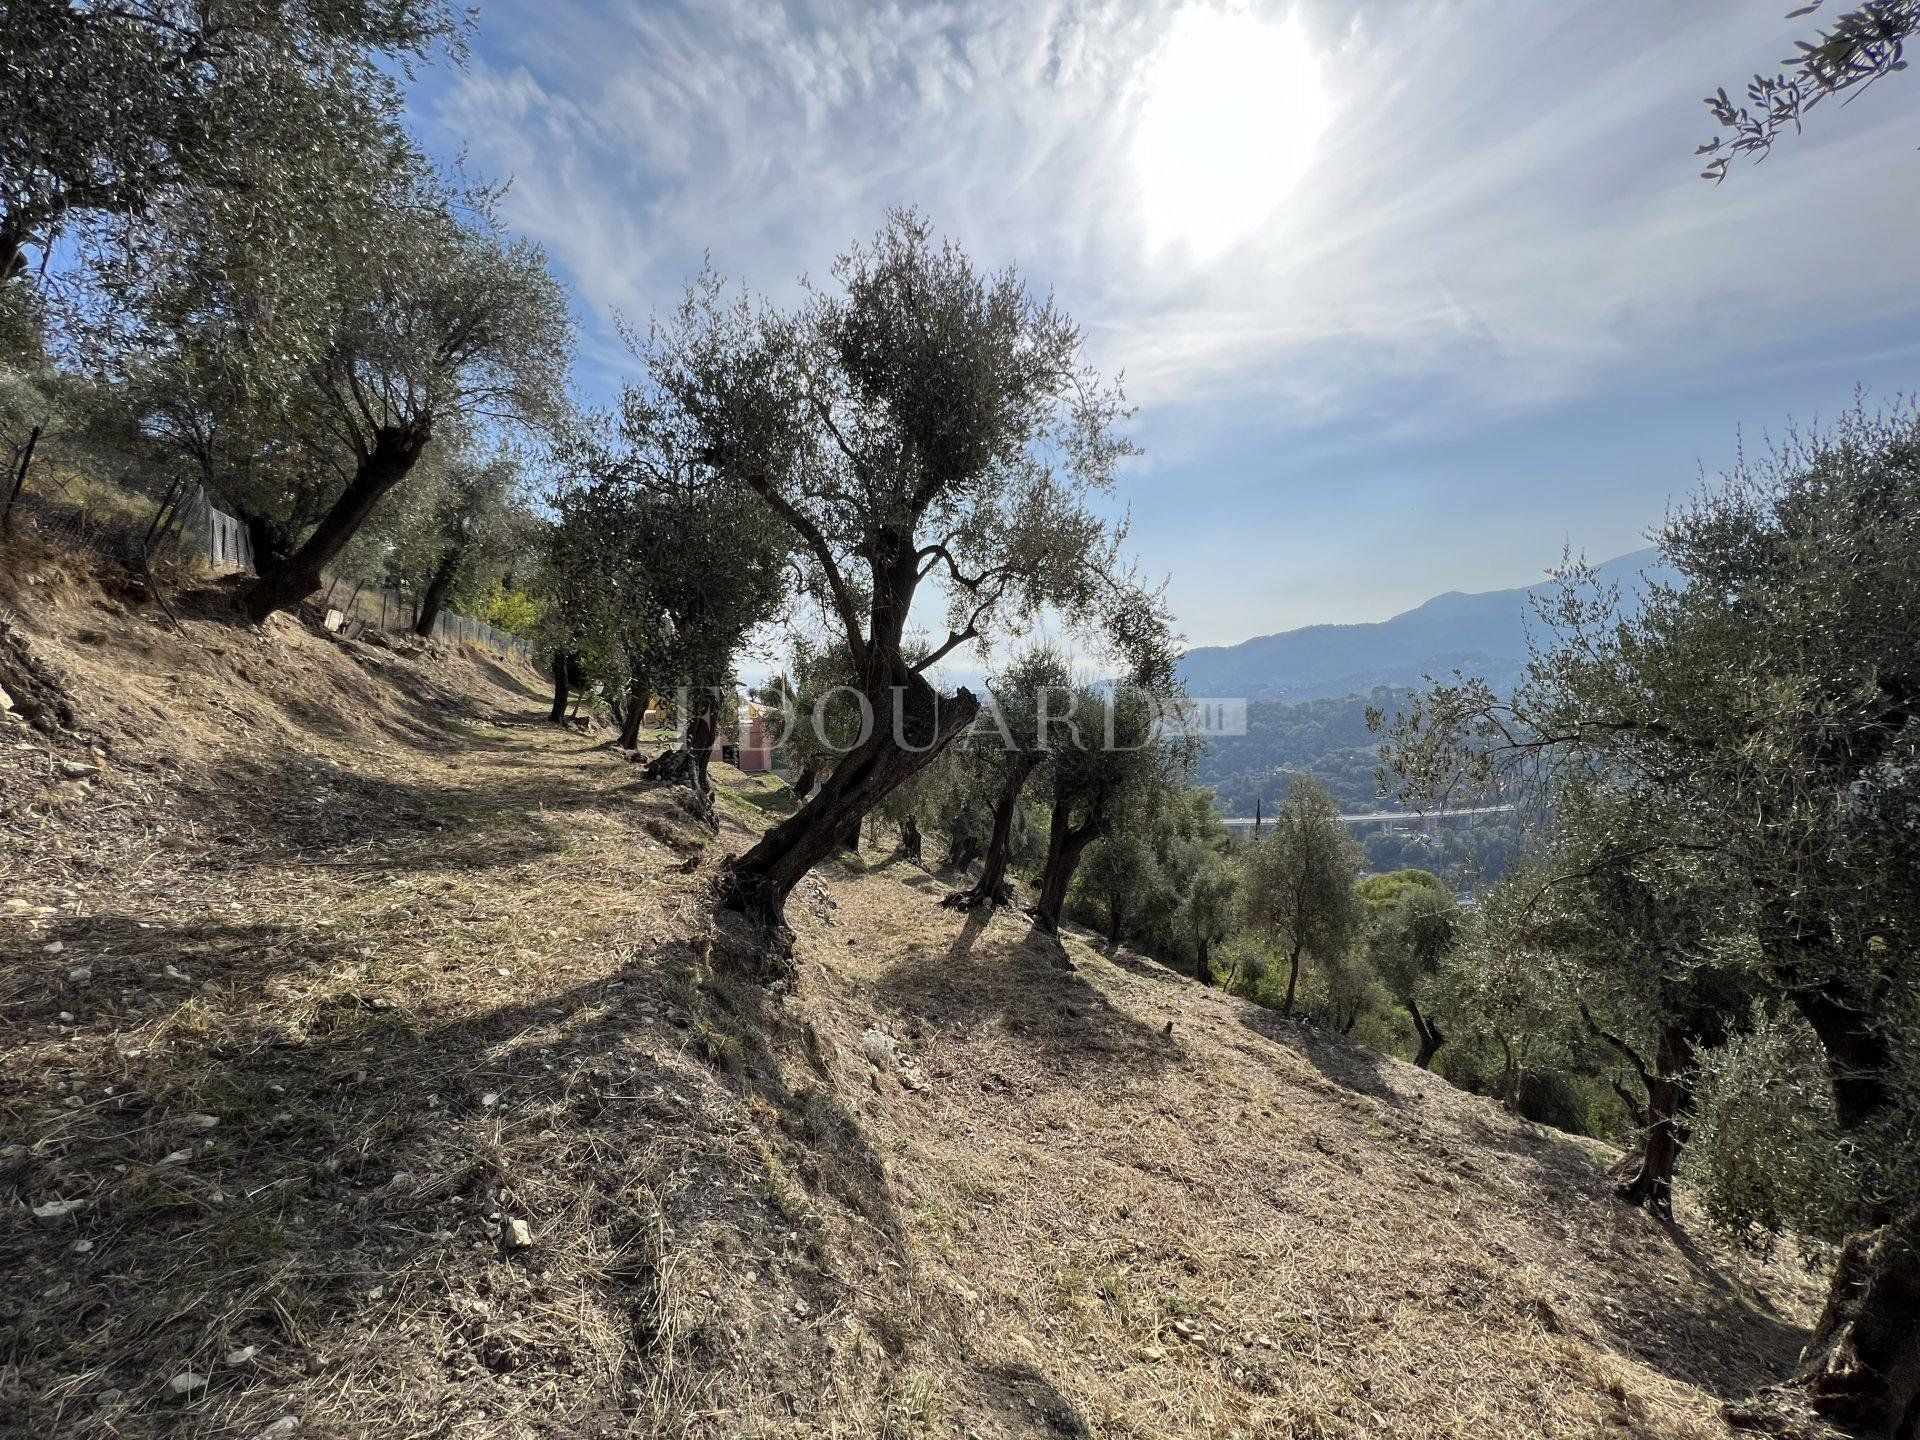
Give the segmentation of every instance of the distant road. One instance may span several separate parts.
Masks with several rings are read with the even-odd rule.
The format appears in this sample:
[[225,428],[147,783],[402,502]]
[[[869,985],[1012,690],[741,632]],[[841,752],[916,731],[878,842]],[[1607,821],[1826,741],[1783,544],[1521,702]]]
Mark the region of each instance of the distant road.
[[[1427,812],[1387,811],[1342,814],[1340,818],[1349,825],[1402,822],[1410,823],[1443,822],[1458,818],[1510,812],[1516,808],[1512,803],[1485,806],[1452,808]],[[1255,823],[1253,817],[1225,817],[1223,823],[1230,828],[1251,829]],[[1270,823],[1274,816],[1266,815],[1262,823]]]

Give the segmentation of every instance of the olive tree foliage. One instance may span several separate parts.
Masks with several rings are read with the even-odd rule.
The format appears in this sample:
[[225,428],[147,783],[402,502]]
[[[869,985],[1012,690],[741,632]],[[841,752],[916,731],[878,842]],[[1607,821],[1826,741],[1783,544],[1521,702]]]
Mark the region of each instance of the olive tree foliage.
[[[658,779],[672,772],[705,792],[710,755],[734,695],[734,658],[751,631],[777,617],[787,598],[789,534],[732,472],[713,465],[687,412],[669,401],[654,375],[626,389],[614,421],[612,444],[587,473],[570,478],[554,495],[555,509],[578,538],[570,584],[582,593],[583,640],[626,696],[627,719],[655,693],[676,698],[684,741],[679,758],[659,757],[649,771]],[[682,343],[701,344],[699,334],[657,335],[651,363],[671,366]]]
[[1724,1044],[1700,1052],[1694,1090],[1692,1133],[1680,1163],[1680,1175],[1693,1186],[1711,1220],[1756,1250],[1770,1251],[1780,1238],[1837,1243],[1845,1240],[1859,1160],[1840,1139],[1819,1040],[1797,1013],[1758,1008]]
[[1792,1006],[1820,1040],[1842,1141],[1861,1158],[1852,1222],[1827,1309],[1787,1394],[1833,1420],[1891,1431],[1914,1422],[1920,1388],[1920,1122],[1908,1073],[1920,980],[1920,897],[1911,880],[1920,870],[1920,414],[1903,404],[1882,415],[1856,408],[1825,432],[1790,434],[1771,456],[1740,468],[1675,512],[1655,538],[1680,582],[1652,586],[1638,615],[1622,615],[1614,598],[1571,575],[1520,686],[1505,699],[1477,681],[1438,687],[1396,725],[1388,750],[1410,793],[1428,797],[1457,780],[1570,795],[1605,788],[1604,820],[1587,839],[1596,856],[1631,867],[1691,861],[1706,883],[1735,895],[1752,918],[1739,981],[1763,1004]]
[[1336,801],[1312,778],[1298,774],[1291,779],[1284,801],[1265,833],[1243,851],[1240,896],[1242,924],[1272,946],[1288,965],[1288,979],[1282,1013],[1293,1014],[1302,959],[1308,955],[1330,963],[1342,955],[1357,933],[1363,914],[1354,888],[1365,855],[1341,819]]
[[[1697,154],[1709,157],[1702,175],[1717,182],[1724,179],[1734,158],[1764,159],[1777,139],[1789,130],[1799,133],[1810,110],[1830,97],[1857,91],[1886,76],[1906,69],[1905,43],[1920,29],[1920,0],[1869,0],[1840,12],[1831,26],[1795,43],[1795,54],[1782,63],[1786,68],[1772,76],[1754,75],[1741,102],[1731,98],[1723,87],[1704,100],[1720,132],[1697,148]],[[1825,0],[1812,0],[1791,13],[1792,19],[1825,9]]]
[[1463,925],[1458,903],[1443,881],[1425,870],[1404,870],[1370,877],[1359,883],[1359,895],[1364,907],[1364,944],[1371,968],[1396,1002],[1407,1010],[1416,1038],[1415,1065],[1427,1069],[1447,1037],[1441,1026],[1436,992],[1447,964],[1462,939]]
[[[785,313],[725,306],[712,286],[695,288],[706,343],[680,348],[663,387],[697,424],[707,459],[751,489],[794,535],[808,581],[879,720],[866,744],[842,759],[801,810],[775,826],[728,870],[721,889],[724,904],[777,924],[789,891],[885,794],[936,755],[979,711],[971,692],[940,696],[926,673],[959,648],[1017,631],[1050,611],[1077,618],[1121,582],[1117,531],[1089,502],[1111,486],[1115,465],[1132,450],[1119,429],[1128,413],[1118,391],[1088,370],[1075,324],[1011,270],[987,274],[915,212],[894,212],[871,242],[850,248],[800,307]],[[910,659],[908,639],[915,606],[945,611],[947,633]]]
[[573,332],[564,297],[537,245],[508,238],[498,218],[495,191],[444,181],[402,148],[387,155],[375,186],[342,203],[352,215],[333,215],[320,230],[342,240],[261,262],[250,231],[209,226],[178,244],[143,302],[145,360],[155,431],[201,463],[210,491],[250,526],[259,573],[243,600],[254,620],[300,602],[384,497],[403,482],[442,428],[477,437],[541,431],[565,414]]
[[332,136],[389,127],[400,106],[394,75],[437,50],[461,51],[466,17],[446,0],[6,0],[0,7],[0,53],[5,56],[5,84],[0,86],[0,281],[27,274],[29,251],[73,240],[85,258],[113,264],[138,247],[149,255],[165,248],[166,212],[182,205],[218,206],[227,198],[304,191],[318,203],[325,197],[314,166]]

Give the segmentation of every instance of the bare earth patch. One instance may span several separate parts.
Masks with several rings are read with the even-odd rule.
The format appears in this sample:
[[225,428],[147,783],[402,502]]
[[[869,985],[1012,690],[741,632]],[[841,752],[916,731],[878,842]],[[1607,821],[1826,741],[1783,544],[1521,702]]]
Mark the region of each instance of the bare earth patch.
[[957,916],[924,870],[869,852],[795,896],[801,992],[780,1002],[729,978],[728,953],[754,939],[714,923],[705,896],[713,868],[780,808],[778,789],[724,768],[717,838],[603,743],[544,725],[539,679],[477,654],[401,654],[327,640],[283,619],[262,632],[197,618],[176,634],[75,574],[0,595],[14,628],[61,677],[83,735],[55,740],[0,720],[0,1430],[25,1436],[1724,1436],[1717,1403],[1788,1367],[1818,1286],[1611,1203],[1604,1148],[1525,1125],[1429,1076],[1205,990],[1143,958],[1040,940],[1016,914]]

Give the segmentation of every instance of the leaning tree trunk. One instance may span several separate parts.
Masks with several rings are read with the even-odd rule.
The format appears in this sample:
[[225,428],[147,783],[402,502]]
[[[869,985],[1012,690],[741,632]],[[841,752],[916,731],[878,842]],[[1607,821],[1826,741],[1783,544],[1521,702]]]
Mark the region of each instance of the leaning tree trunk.
[[1210,940],[1204,933],[1196,937],[1195,979],[1204,986],[1211,987],[1214,981],[1211,965]]
[[[976,697],[964,688],[950,698],[941,697],[923,677],[899,665],[888,678],[898,691],[898,725],[876,724],[865,741],[843,756],[806,805],[768,830],[758,843],[728,865],[717,886],[721,904],[776,928],[778,951],[785,955],[784,904],[795,885],[831,853],[883,798],[934,760],[950,741],[975,720],[979,707]],[[883,690],[880,698],[892,703],[896,692]],[[775,978],[791,978],[784,969]]]
[[649,687],[643,678],[635,676],[629,679],[626,698],[626,709],[622,719],[622,726],[618,742],[620,749],[633,750],[638,747],[639,734],[649,699]]
[[1097,825],[1091,817],[1080,825],[1072,824],[1068,806],[1056,802],[1050,816],[1048,850],[1040,881],[1039,893],[1033,912],[1036,923],[1048,933],[1057,933],[1066,896],[1082,855],[1094,836]]
[[815,772],[811,766],[803,766],[792,785],[792,792],[797,802],[804,802],[811,793],[815,784]]
[[445,553],[430,579],[421,601],[420,609],[413,631],[422,638],[430,638],[463,558],[464,546],[453,546]]
[[1445,1043],[1445,1034],[1431,1017],[1423,1016],[1415,1002],[1409,1001],[1409,1010],[1416,1032],[1418,1045],[1415,1061],[1418,1068],[1429,1069],[1436,1052]]
[[908,814],[900,824],[901,854],[909,860],[918,863],[922,857],[922,835],[915,816]]
[[29,475],[36,447],[42,433],[42,426],[33,425],[20,453],[14,473],[11,477],[4,509],[0,509],[0,534],[11,534],[15,516],[15,507]]
[[1646,1076],[1647,1101],[1647,1124],[1638,1155],[1622,1172],[1618,1192],[1622,1199],[1670,1219],[1672,1215],[1672,1187],[1685,1137],[1684,1114],[1691,1094],[1688,1078],[1696,1063],[1692,1046],[1675,1025],[1662,1024],[1657,1043],[1654,1070]]
[[967,833],[951,835],[947,853],[942,863],[948,869],[963,872],[969,868],[980,855],[977,837]]
[[556,650],[552,657],[553,682],[554,686],[553,699],[548,718],[550,723],[560,724],[565,722],[570,689],[571,656],[566,650]]
[[[1771,1423],[1772,1402],[1783,1397],[1856,1434],[1911,1440],[1920,1435],[1920,1209],[1908,1195],[1889,1202],[1879,1195],[1878,1177],[1869,1176],[1864,1200],[1855,1209],[1854,1230],[1841,1251],[1822,1313],[1791,1380],[1774,1391],[1728,1408],[1734,1422],[1762,1426]],[[1842,1135],[1857,1140],[1864,1155],[1874,1155],[1870,1135],[1895,1103],[1887,1081],[1894,1060],[1889,1042],[1875,1020],[1848,996],[1810,989],[1795,993],[1795,1002],[1822,1042],[1835,1094],[1836,1115]],[[1834,974],[1835,957],[1828,955],[1819,962]]]
[[1023,757],[1009,771],[995,807],[992,829],[980,877],[970,888],[948,895],[942,904],[958,908],[973,908],[980,905],[1003,906],[1012,903],[1012,890],[1005,877],[1011,842],[1011,832],[1020,797],[1039,758]]
[[1296,940],[1292,947],[1289,959],[1289,978],[1282,1010],[1283,1015],[1291,1016],[1294,1012],[1298,980],[1301,968],[1302,944]]
[[379,501],[407,477],[430,437],[430,422],[401,427],[383,427],[342,493],[303,544],[286,557],[262,561],[256,556],[259,574],[242,596],[242,605],[249,619],[259,624],[277,611],[293,607],[320,587],[322,572],[355,535]]

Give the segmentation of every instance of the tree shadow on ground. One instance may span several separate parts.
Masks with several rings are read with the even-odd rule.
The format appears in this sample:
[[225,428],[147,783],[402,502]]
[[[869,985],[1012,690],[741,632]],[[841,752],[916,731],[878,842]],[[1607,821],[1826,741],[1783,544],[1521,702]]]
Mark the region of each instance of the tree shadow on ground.
[[1174,1051],[1166,1035],[1114,1006],[1100,990],[1060,963],[1059,941],[1037,929],[1008,944],[1009,936],[983,945],[993,923],[993,914],[984,909],[969,911],[946,950],[916,950],[888,967],[874,983],[876,998],[890,1007],[946,1025],[975,1026],[991,1022],[1033,1043],[1048,1066],[1065,1075],[1123,1066],[1148,1075],[1162,1069]]
[[1618,1199],[1604,1160],[1575,1139],[1518,1118],[1467,1116],[1460,1132],[1472,1145],[1514,1161],[1507,1174],[1540,1202],[1525,1217],[1527,1225],[1555,1245],[1571,1239],[1566,1217],[1595,1216],[1610,1244],[1610,1263],[1600,1264],[1590,1282],[1603,1303],[1595,1310],[1602,1327],[1599,1342],[1668,1376],[1723,1399],[1736,1399],[1789,1374],[1807,1333],[1673,1222],[1663,1221]]
[[1375,1052],[1327,1032],[1302,1020],[1249,1004],[1240,1008],[1239,1022],[1248,1029],[1307,1061],[1321,1076],[1339,1087],[1389,1104],[1400,1105],[1404,1099],[1387,1080],[1394,1062]]
[[1022,1362],[993,1362],[974,1366],[965,1382],[981,1406],[999,1419],[1007,1433],[1024,1437],[1039,1436],[1065,1437],[1069,1440],[1091,1440],[1095,1432],[1079,1410],[1035,1365]]
[[[566,1433],[610,1433],[631,1417],[623,1375],[668,1369],[664,1347],[758,1350],[816,1343],[785,1312],[720,1316],[671,1334],[663,1330],[657,1230],[686,1234],[718,1223],[743,1264],[778,1273],[822,1315],[861,1302],[873,1286],[822,1262],[792,1181],[857,1213],[895,1255],[911,1254],[881,1158],[828,1086],[790,1086],[771,1046],[793,1023],[770,1009],[765,991],[701,978],[701,955],[687,940],[666,940],[554,994],[515,997],[436,1023],[437,998],[331,976],[353,960],[326,935],[208,920],[147,928],[128,916],[101,916],[82,928],[94,973],[84,1005],[71,986],[14,983],[20,1029],[50,1038],[66,1005],[95,1040],[62,1056],[73,1108],[10,1079],[3,1104],[28,1145],[0,1160],[0,1189],[24,1199],[84,1202],[65,1225],[0,1228],[0,1268],[21,1282],[0,1309],[9,1331],[7,1402],[36,1434],[68,1433],[80,1416],[113,1420],[118,1434],[170,1433],[182,1423],[245,1434],[342,1383],[371,1397],[405,1378],[385,1374],[390,1336],[429,1334],[439,1382],[493,1385],[507,1372],[527,1394],[563,1393]],[[212,1379],[190,1405],[168,1404],[163,1382],[187,1366]],[[781,1170],[757,1136],[769,1117],[801,1158]],[[270,987],[316,971],[331,978],[294,1000]],[[223,1367],[222,1355],[256,1345],[253,1363]],[[176,982],[160,966],[168,954],[193,966]],[[525,1219],[532,1243],[517,1249],[509,1219]]]

